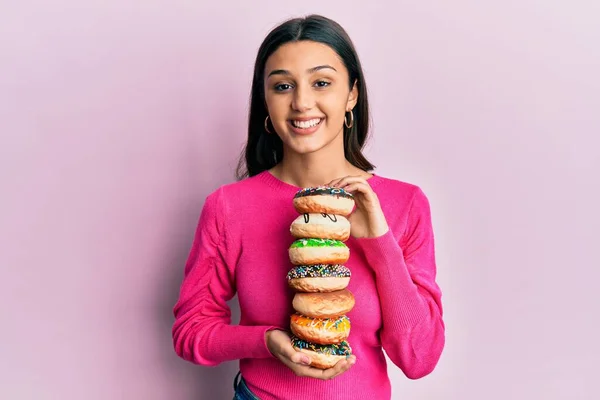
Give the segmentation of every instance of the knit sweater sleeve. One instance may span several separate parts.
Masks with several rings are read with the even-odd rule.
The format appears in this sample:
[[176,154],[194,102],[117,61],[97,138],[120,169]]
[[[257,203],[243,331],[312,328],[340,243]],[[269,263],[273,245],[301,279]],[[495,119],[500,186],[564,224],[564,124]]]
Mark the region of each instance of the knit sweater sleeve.
[[227,303],[235,294],[234,268],[235,260],[234,245],[228,243],[228,228],[225,223],[227,212],[221,188],[207,197],[200,216],[191,250],[185,266],[183,281],[180,288],[180,294],[173,311],[175,318],[172,332],[175,351],[182,358],[196,364],[214,366],[226,361],[245,358],[267,358],[272,357],[265,343],[265,331],[275,328],[268,326],[251,326],[231,325],[231,312]]
[[406,229],[398,240],[392,229],[382,236],[375,238],[363,238],[357,240],[374,272],[382,310],[383,324],[381,335],[382,346],[393,363],[399,367],[408,378],[417,379],[427,375],[433,371],[441,355],[445,342],[445,327],[442,317],[441,290],[435,281],[436,273],[436,264],[434,250],[434,240],[429,201],[421,189],[417,187],[411,202]]

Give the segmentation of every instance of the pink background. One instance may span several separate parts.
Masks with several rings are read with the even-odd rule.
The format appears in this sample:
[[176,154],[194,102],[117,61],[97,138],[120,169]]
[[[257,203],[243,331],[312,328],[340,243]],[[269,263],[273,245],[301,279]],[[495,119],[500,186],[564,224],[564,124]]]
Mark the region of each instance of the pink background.
[[600,7],[598,1],[470,1],[380,2],[306,1],[298,7],[280,1],[53,1],[1,2],[0,7],[0,305],[0,399],[229,399],[235,362],[209,369],[179,361],[172,350],[170,332],[174,303],[196,222],[205,196],[219,185],[232,180],[232,170],[243,141],[253,57],[264,35],[277,23],[290,16],[318,11],[335,19],[347,28],[362,58],[371,95],[375,137],[367,151],[381,174],[419,184],[430,197],[436,229],[440,284],[444,292],[448,344],[435,373],[419,381],[408,381],[396,367],[390,367],[395,399],[594,399],[597,382],[600,328],[598,322],[598,259],[600,144],[600,54]]

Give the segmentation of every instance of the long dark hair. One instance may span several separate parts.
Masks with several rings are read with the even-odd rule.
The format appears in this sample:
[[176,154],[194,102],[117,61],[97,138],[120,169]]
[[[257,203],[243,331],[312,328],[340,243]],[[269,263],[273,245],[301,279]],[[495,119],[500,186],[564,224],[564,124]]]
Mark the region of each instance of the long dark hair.
[[363,72],[357,53],[351,40],[345,30],[335,21],[319,15],[311,15],[306,17],[290,19],[272,30],[267,36],[259,48],[255,63],[251,92],[248,129],[248,140],[239,160],[236,175],[238,179],[256,175],[275,166],[283,157],[283,144],[277,133],[270,134],[266,132],[264,124],[268,113],[265,102],[264,85],[264,71],[267,60],[279,47],[286,43],[305,40],[326,44],[338,54],[348,71],[350,89],[356,81],[358,92],[358,101],[353,110],[354,123],[350,129],[344,127],[344,150],[346,159],[355,166],[366,171],[374,170],[374,166],[361,154],[369,132],[369,111],[367,93]]

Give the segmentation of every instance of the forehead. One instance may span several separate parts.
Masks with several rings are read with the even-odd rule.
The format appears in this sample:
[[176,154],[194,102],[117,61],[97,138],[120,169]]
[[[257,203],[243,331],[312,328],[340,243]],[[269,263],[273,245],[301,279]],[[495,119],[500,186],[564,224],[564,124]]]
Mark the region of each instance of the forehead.
[[310,41],[299,41],[287,43],[278,48],[268,59],[265,68],[265,73],[277,69],[282,69],[287,70],[294,74],[299,74],[304,73],[309,69],[321,65],[329,65],[335,68],[339,72],[345,72],[344,64],[338,55],[333,49],[326,45],[321,43]]

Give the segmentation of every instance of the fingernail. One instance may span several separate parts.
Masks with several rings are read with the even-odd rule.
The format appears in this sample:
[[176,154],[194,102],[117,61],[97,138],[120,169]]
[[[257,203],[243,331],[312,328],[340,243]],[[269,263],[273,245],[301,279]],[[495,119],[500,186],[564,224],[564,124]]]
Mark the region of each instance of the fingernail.
[[302,357],[301,360],[302,363],[306,365],[309,365],[310,363],[310,359],[307,357]]

